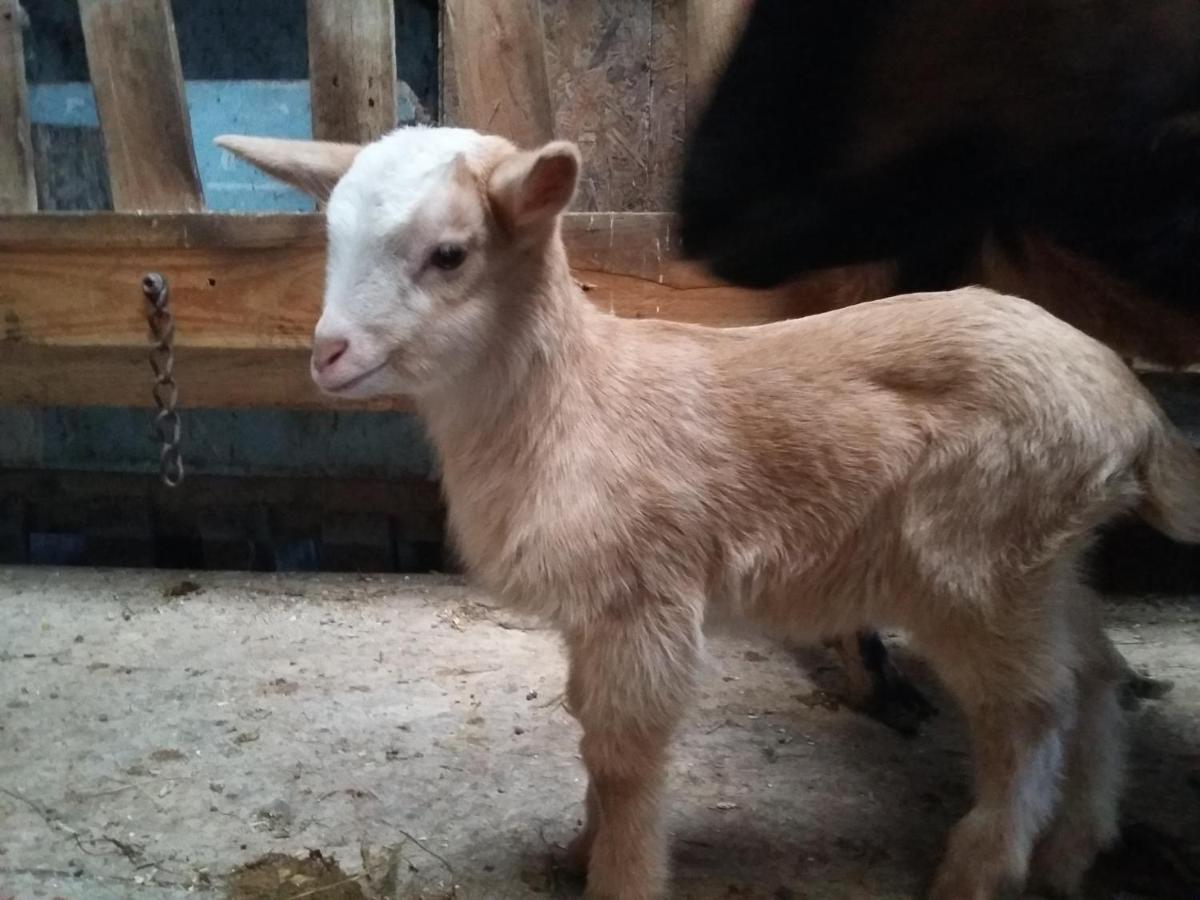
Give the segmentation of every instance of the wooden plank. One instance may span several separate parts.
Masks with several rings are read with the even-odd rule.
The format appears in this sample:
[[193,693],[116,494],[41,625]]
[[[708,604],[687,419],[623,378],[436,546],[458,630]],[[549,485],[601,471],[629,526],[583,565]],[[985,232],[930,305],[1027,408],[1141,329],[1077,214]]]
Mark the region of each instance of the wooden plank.
[[[164,538],[184,538],[200,545],[189,549],[209,568],[270,568],[274,566],[271,520],[293,527],[274,529],[281,537],[324,537],[325,549],[341,557],[341,568],[390,568],[397,551],[410,558],[442,545],[445,539],[444,509],[438,485],[430,481],[326,478],[230,477],[192,473],[178,489],[166,491],[155,476],[109,473],[5,469],[0,470],[0,560],[24,562],[28,532],[42,530],[80,532],[96,521],[95,509],[149,510],[155,543],[162,547]],[[346,523],[368,525],[362,533],[347,533]],[[373,549],[373,559],[363,559],[363,545]],[[307,529],[294,528],[306,519]]]
[[[233,217],[204,216],[182,217],[58,216],[60,228],[49,227],[44,214],[25,220],[41,229],[23,233],[15,219],[0,219],[0,311],[8,343],[90,348],[101,346],[141,347],[146,338],[139,284],[142,273],[151,268],[163,271],[170,279],[180,347],[234,350],[304,350],[320,307],[324,267],[323,235],[318,217],[263,216]],[[568,217],[564,231],[578,280],[590,286],[588,296],[600,306],[627,316],[655,316],[721,325],[760,323],[785,316],[796,309],[794,298],[740,290],[714,283],[696,267],[675,261],[670,216],[644,214],[581,214]]]
[[32,126],[35,176],[37,183],[39,208],[45,211],[106,211],[112,208],[103,140],[97,127],[68,126],[38,123]]
[[[306,357],[322,296],[325,236],[319,216],[157,216],[41,214],[0,218],[0,402],[19,405],[90,404],[145,405],[149,399],[143,302],[138,285],[147,268],[162,270],[170,280],[177,324],[178,368],[184,406],[313,408],[332,405],[311,386]],[[773,292],[747,291],[716,283],[697,267],[678,261],[671,217],[663,214],[595,214],[567,215],[563,230],[575,275],[597,306],[622,316],[659,318],[719,326],[759,324],[844,306],[890,294],[894,273],[886,266],[831,271]],[[1118,347],[1135,346],[1185,365],[1199,363],[1197,325],[1164,318],[1169,312],[1147,300],[1136,306],[1105,305],[1121,328],[1106,326],[1101,337]],[[1096,310],[1077,297],[1097,297],[1070,282],[1037,298],[1052,312],[1086,330],[1097,331]],[[366,408],[408,408],[402,400],[371,403]]]
[[114,208],[121,211],[182,211],[203,209],[202,195],[194,151],[173,20],[168,0],[80,0],[80,11],[90,71],[105,144]]
[[37,194],[35,181],[22,34],[24,16],[18,0],[0,0],[0,213],[30,212],[37,210]]
[[[129,346],[74,347],[58,345],[10,344],[0,341],[0,405],[37,407],[58,406],[101,406],[152,407],[149,368],[145,349]],[[182,408],[220,408],[353,409],[411,411],[411,403],[403,398],[366,402],[334,402],[318,393],[308,373],[308,351],[302,350],[281,351],[236,349],[224,350],[184,349],[178,353],[176,371]]]
[[738,0],[687,0],[687,111],[689,128],[702,110],[715,78],[723,66],[736,40],[749,3]]
[[443,14],[443,110],[447,121],[505,136],[522,146],[535,146],[553,138],[554,122],[544,52],[544,36],[539,0],[445,0]]
[[649,119],[650,123],[647,195],[652,209],[669,210],[675,207],[679,173],[684,145],[687,73],[687,8],[684,0],[651,0],[651,50],[649,62],[650,88]]
[[641,211],[667,208],[668,197],[649,197],[651,76],[649,64],[651,48],[651,4],[645,0],[605,0],[593,3],[579,3],[574,0],[542,0],[547,75],[554,99],[555,133],[570,137],[580,148],[583,166],[574,206],[576,210]]
[[[156,216],[43,214],[0,218],[0,401],[20,405],[145,405],[149,402],[146,327],[138,282],[147,268],[162,270],[170,280],[177,325],[178,373],[184,406],[313,408],[337,405],[319,395],[309,380],[306,357],[321,300],[324,263],[324,230],[320,216]],[[695,268],[675,260],[670,216],[644,214],[580,214],[567,217],[565,231],[576,274],[597,306],[626,316],[671,318],[717,325],[754,324],[801,314],[811,297],[743,291],[715,283]],[[404,400],[367,403],[364,408],[410,408]]]
[[358,143],[370,142],[391,130],[396,126],[397,82],[394,5],[393,0],[308,0],[308,44],[313,136],[318,139]]
[[27,521],[27,501],[21,496],[0,496],[0,565],[24,564],[28,558]]

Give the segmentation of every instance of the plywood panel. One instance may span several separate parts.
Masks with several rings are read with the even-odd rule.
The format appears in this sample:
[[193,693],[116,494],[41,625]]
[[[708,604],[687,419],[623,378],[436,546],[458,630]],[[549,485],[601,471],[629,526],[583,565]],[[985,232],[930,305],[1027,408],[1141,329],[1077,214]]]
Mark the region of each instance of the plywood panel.
[[539,0],[445,0],[443,15],[443,106],[447,121],[508,137],[522,146],[535,146],[554,137],[554,122],[545,62],[543,26]]
[[699,115],[715,77],[719,72],[736,40],[749,3],[744,0],[687,0],[687,105],[689,124]]
[[682,155],[685,124],[687,73],[686,45],[687,31],[686,0],[651,0],[651,41],[649,65],[650,87],[649,110],[649,166],[645,206],[638,208],[648,210],[673,210]]
[[332,141],[363,142],[374,140],[396,126],[396,56],[394,7],[393,0],[308,0],[309,71],[312,100],[313,137]]
[[17,0],[0,0],[0,213],[28,212],[37,210],[37,197],[32,149],[22,32],[23,13]]
[[649,192],[651,161],[651,70],[652,17],[650,0],[597,0],[591,3],[579,3],[574,0],[541,0],[546,32],[546,66],[553,101],[556,133],[578,144],[584,163],[575,204],[576,210],[639,211],[664,208],[660,198],[652,203]]
[[105,145],[114,208],[123,211],[174,211],[197,210],[203,206],[171,10],[167,0],[79,0],[89,66]]

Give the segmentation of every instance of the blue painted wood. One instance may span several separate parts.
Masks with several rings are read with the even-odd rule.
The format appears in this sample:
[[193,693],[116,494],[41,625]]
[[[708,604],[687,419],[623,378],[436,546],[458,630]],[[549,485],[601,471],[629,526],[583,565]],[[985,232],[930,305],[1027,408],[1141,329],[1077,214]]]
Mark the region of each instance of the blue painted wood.
[[[306,196],[277,182],[213,144],[213,138],[222,133],[242,133],[300,139],[311,138],[311,111],[308,81],[190,81],[185,86],[198,165],[207,208],[221,212],[286,212],[313,211],[314,205]],[[32,84],[29,91],[31,121],[36,125],[99,128],[93,92],[89,83]],[[412,123],[418,115],[411,92],[398,91],[396,117],[398,123]]]

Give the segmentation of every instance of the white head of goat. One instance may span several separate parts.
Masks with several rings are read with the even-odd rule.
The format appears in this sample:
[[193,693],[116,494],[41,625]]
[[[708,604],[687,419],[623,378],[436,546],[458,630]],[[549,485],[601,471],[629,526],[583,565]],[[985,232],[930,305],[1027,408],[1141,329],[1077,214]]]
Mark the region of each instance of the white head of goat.
[[515,310],[503,308],[518,279],[537,289],[536,261],[557,247],[557,218],[573,197],[580,164],[578,150],[568,142],[553,142],[533,151],[520,151],[506,140],[466,129],[411,127],[396,131],[367,146],[235,136],[219,137],[216,143],[278,178],[327,203],[328,241],[327,278],[322,316],[316,328],[311,375],[322,390],[338,397],[361,398],[392,393],[421,394],[476,366]]

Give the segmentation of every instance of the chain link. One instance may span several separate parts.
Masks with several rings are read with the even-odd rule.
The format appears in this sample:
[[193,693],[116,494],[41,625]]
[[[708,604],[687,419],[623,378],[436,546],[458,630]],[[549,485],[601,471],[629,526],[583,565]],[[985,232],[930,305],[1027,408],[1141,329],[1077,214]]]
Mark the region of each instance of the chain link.
[[177,487],[184,480],[184,467],[180,448],[182,433],[180,417],[176,409],[178,398],[178,388],[174,378],[174,338],[175,326],[169,299],[169,288],[164,277],[157,273],[149,273],[142,279],[142,288],[148,306],[147,313],[151,342],[149,358],[154,377],[153,397],[158,410],[154,420],[154,428],[160,446],[160,474],[163,484],[170,488]]

